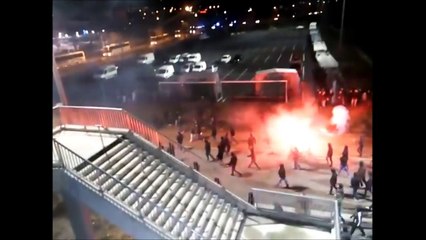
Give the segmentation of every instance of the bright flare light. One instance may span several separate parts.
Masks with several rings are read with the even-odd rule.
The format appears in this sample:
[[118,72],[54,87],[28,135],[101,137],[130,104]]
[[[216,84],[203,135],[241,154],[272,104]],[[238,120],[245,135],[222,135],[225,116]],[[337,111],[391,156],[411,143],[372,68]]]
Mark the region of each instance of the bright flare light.
[[282,154],[283,156],[288,155],[291,149],[295,147],[301,152],[306,152],[320,154],[322,153],[324,146],[326,146],[327,142],[322,136],[321,132],[313,127],[313,121],[311,116],[305,114],[288,112],[284,112],[278,115],[270,117],[266,124],[267,128],[267,132],[271,149],[275,152]]
[[336,126],[337,134],[341,135],[342,134],[346,132],[350,118],[349,112],[347,108],[341,105],[338,106],[335,106],[332,111],[333,116],[332,114],[331,124],[335,125]]

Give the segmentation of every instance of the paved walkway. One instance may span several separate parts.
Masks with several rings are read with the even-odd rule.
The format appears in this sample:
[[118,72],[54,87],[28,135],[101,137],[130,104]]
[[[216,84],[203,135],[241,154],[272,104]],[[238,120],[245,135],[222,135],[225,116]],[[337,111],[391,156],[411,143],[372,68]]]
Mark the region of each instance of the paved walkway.
[[[231,150],[235,151],[239,160],[236,168],[244,175],[242,177],[230,176],[230,169],[224,164],[229,162],[230,156],[225,155],[223,163],[216,161],[212,162],[207,160],[204,153],[204,143],[200,140],[189,144],[189,133],[184,134],[184,145],[193,148],[189,151],[183,152],[176,148],[176,156],[187,164],[193,167],[193,162],[196,161],[200,164],[200,172],[212,179],[218,177],[223,186],[242,198],[246,200],[251,187],[287,192],[297,192],[330,198],[334,198],[328,194],[329,190],[329,185],[330,171],[324,159],[313,156],[311,160],[301,162],[301,166],[303,170],[293,170],[291,161],[286,160],[282,161],[272,153],[265,151],[257,151],[256,154],[257,161],[261,168],[261,171],[254,167],[248,168],[250,160],[247,156],[249,154],[246,141],[249,132],[240,134],[239,144],[232,144]],[[350,187],[350,178],[344,172],[338,177],[338,182],[344,184],[347,197],[344,203],[344,207],[351,210],[358,205],[367,206],[371,205],[371,200],[354,200],[348,196],[353,193]],[[279,163],[284,163],[286,167],[288,178],[291,188],[289,189],[276,188],[278,167]],[[349,164],[350,170],[357,169],[357,163],[362,160],[371,166],[371,158],[361,158],[354,156],[350,156]],[[175,139],[176,131],[175,127],[171,126],[161,130],[161,133],[173,140]],[[217,153],[217,142],[211,139],[212,151],[214,157]],[[371,145],[366,148],[366,154],[371,154]],[[338,169],[338,161],[336,161],[333,166]],[[220,130],[218,136],[222,136]],[[267,163],[262,160],[268,159]],[[364,190],[359,190],[360,194]]]

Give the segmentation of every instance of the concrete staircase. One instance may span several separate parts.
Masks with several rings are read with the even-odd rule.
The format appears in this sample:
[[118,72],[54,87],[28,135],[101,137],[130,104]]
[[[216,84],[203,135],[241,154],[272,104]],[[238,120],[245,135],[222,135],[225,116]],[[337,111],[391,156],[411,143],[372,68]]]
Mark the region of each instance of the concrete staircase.
[[115,178],[116,180],[88,164],[78,166],[73,169],[84,179],[100,187],[104,193],[139,213],[175,238],[184,239],[236,239],[242,222],[245,218],[244,213],[238,208],[216,194],[195,182],[177,170],[156,158],[148,152],[128,139],[122,138],[89,161],[93,164]]

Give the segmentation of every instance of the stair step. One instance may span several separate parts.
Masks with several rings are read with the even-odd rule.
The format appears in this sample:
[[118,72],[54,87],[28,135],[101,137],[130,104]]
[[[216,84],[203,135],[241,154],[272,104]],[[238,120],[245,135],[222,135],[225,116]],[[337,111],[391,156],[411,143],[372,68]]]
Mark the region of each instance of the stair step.
[[203,234],[204,230],[216,207],[219,201],[219,199],[217,195],[214,195],[211,199],[205,210],[202,215],[195,229],[195,233],[192,233],[190,239],[198,239],[202,236],[198,236],[196,233],[200,234]]
[[232,234],[232,232],[234,225],[235,224],[239,213],[238,208],[233,208],[230,214],[230,215],[227,220],[226,225],[220,238],[221,239],[230,239]]
[[219,202],[215,208],[209,220],[208,219],[208,223],[203,231],[203,237],[207,239],[210,239],[212,234],[216,227],[221,213],[222,213],[225,203],[224,199],[220,199]]
[[225,206],[220,214],[216,223],[216,228],[215,228],[211,237],[211,238],[215,239],[219,239],[221,236],[225,228],[230,215],[232,209],[231,204],[227,203],[226,202]]

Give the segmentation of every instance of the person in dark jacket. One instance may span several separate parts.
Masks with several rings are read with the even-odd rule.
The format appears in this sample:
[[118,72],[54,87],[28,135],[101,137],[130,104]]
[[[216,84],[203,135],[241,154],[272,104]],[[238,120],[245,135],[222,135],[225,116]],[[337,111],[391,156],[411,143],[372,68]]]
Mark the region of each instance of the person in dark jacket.
[[205,148],[205,152],[208,162],[210,159],[210,157],[212,157],[212,160],[214,160],[213,156],[211,156],[211,145],[207,138],[204,140]]
[[349,177],[348,159],[348,147],[346,144],[343,151],[342,154],[342,155],[340,159],[340,168],[338,173],[339,175],[342,170],[346,172]]
[[234,152],[231,152],[231,157],[230,161],[227,165],[231,167],[231,175],[234,176],[234,172],[238,173],[241,178],[242,174],[238,171],[236,170],[237,160],[238,160]]
[[218,145],[218,149],[217,160],[222,161],[223,159],[224,151],[225,153],[225,148],[224,137],[221,137],[221,139]]
[[368,171],[369,178],[367,182],[366,183],[364,195],[364,198],[368,197],[367,196],[367,192],[373,193],[372,192],[372,188],[373,182],[372,184],[373,179],[373,175],[371,171],[369,173]]
[[328,143],[328,149],[326,158],[327,164],[329,164],[330,167],[334,166],[333,165],[332,157],[333,155],[333,149],[331,143]]
[[178,143],[180,151],[181,150],[183,150],[183,146],[184,134],[183,136],[182,132],[178,132],[176,139]]
[[332,173],[330,180],[330,189],[329,194],[332,195],[333,195],[333,190],[334,188],[337,192],[337,186],[336,188],[337,182],[337,176],[338,178],[337,174],[336,169],[332,168],[331,171],[331,175]]
[[284,181],[286,185],[286,188],[289,188],[289,186],[288,182],[286,178],[286,171],[284,165],[285,164],[280,164],[279,166],[278,177],[279,175],[279,180],[277,184],[275,185],[278,187],[280,187],[282,181]]
[[365,186],[367,182],[366,179],[366,169],[365,165],[363,161],[360,161],[359,164],[359,168],[357,172],[360,179],[360,184]]
[[224,139],[224,143],[226,151],[227,154],[229,155],[231,147],[231,145],[228,135],[228,133],[226,133],[223,139]]
[[254,148],[251,148],[250,151],[250,155],[247,156],[251,158],[250,165],[249,163],[248,168],[250,168],[253,163],[259,170],[261,169],[258,165],[256,161],[256,157],[255,153]]
[[353,198],[356,199],[357,199],[357,193],[360,186],[360,175],[359,177],[358,172],[357,173],[356,171],[351,179],[351,186],[353,190]]

